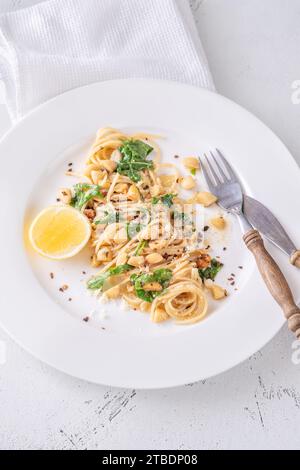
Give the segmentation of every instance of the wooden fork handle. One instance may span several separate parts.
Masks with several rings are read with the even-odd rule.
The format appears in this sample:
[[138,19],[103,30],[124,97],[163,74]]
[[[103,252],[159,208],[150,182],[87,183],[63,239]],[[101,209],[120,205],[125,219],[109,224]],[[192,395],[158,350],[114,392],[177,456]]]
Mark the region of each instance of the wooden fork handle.
[[293,254],[291,258],[291,263],[295,266],[300,269],[300,250],[299,250],[294,253]]
[[290,288],[283,274],[277,264],[265,248],[262,238],[258,231],[254,230],[250,230],[244,237],[245,244],[255,257],[257,265],[265,283],[273,297],[281,307],[288,321],[289,328],[300,340],[300,310],[295,302]]

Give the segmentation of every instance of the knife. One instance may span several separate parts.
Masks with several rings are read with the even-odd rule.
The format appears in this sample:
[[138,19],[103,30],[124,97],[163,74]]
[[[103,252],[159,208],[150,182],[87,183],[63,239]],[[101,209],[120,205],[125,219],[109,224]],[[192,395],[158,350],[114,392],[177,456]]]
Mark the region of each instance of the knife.
[[254,199],[248,196],[244,196],[244,212],[247,218],[254,227],[258,230],[268,239],[288,255],[292,264],[299,268],[300,268],[300,250],[298,250],[288,235],[283,227],[270,210],[261,203]]

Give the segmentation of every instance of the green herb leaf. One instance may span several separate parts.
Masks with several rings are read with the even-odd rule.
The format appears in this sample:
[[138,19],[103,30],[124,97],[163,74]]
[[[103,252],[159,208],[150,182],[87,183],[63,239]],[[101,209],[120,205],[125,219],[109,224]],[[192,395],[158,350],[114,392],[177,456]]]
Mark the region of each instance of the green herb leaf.
[[148,243],[149,242],[145,240],[141,240],[139,243],[137,248],[135,252],[135,256],[140,256],[143,251],[146,246],[147,248]]
[[204,269],[200,269],[198,270],[199,274],[203,281],[206,280],[215,280],[216,277],[219,272],[220,272],[224,265],[217,260],[216,259],[212,259],[210,267]]
[[[172,271],[168,269],[160,269],[148,274],[135,275],[131,276],[131,282],[133,283],[137,297],[151,304],[155,298],[161,295],[164,291],[169,285],[172,277]],[[163,290],[159,292],[149,291],[145,291],[143,288],[145,285],[154,282],[158,282],[162,286]]]
[[100,290],[103,288],[105,281],[111,277],[112,276],[120,275],[134,269],[134,267],[128,264],[127,264],[112,268],[98,276],[96,276],[89,280],[87,284],[88,289],[93,290]]
[[171,194],[167,194],[161,197],[153,197],[152,200],[152,205],[156,205],[159,203],[161,203],[170,208],[173,206],[173,199],[178,195]]
[[153,148],[147,144],[139,140],[130,140],[124,142],[120,149],[119,149],[122,155],[122,158],[117,167],[117,172],[122,175],[129,177],[133,182],[139,182],[141,178],[140,172],[147,169],[153,169],[153,162],[147,160],[147,156],[153,151]]
[[153,197],[151,203],[153,204],[151,205],[156,205],[160,202],[160,198],[158,197]]
[[196,176],[197,171],[194,167],[194,169],[191,169],[190,172],[193,176]]
[[85,183],[81,183],[74,186],[74,196],[71,202],[71,205],[75,208],[79,210],[81,210],[91,199],[96,198],[100,198],[102,199],[104,197],[101,190],[101,187],[97,185],[93,185]]

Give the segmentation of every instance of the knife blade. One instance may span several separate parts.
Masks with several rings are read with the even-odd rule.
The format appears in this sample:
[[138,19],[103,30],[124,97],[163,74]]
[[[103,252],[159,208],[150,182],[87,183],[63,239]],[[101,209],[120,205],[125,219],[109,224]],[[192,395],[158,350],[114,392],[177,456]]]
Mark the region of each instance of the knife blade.
[[300,268],[300,252],[290,238],[286,231],[278,220],[266,206],[254,199],[248,196],[244,196],[244,212],[249,222],[269,240],[289,256],[292,264],[299,268]]

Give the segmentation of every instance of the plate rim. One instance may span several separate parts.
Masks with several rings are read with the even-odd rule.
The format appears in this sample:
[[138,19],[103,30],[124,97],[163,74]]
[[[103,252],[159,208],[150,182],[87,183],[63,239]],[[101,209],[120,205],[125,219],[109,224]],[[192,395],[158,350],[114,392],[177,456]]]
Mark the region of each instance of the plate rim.
[[[271,129],[252,113],[243,107],[224,96],[208,90],[189,85],[176,82],[162,80],[142,79],[121,79],[119,80],[112,80],[104,82],[97,82],[70,90],[47,101],[31,111],[21,120],[14,126],[8,130],[0,140],[0,147],[21,127],[27,122],[30,121],[31,117],[39,113],[48,107],[50,103],[56,102],[65,96],[80,92],[79,90],[88,89],[104,85],[109,86],[118,86],[125,83],[134,83],[161,84],[164,86],[168,86],[191,89],[195,91],[216,97],[236,107],[243,113],[247,113],[250,118],[254,119],[270,133],[275,141],[283,147],[290,156],[290,163],[294,162],[296,168],[299,172],[299,168],[295,160],[285,144],[281,140]],[[89,378],[79,376],[70,372],[46,359],[36,355],[17,338],[6,327],[2,321],[2,316],[0,316],[0,323],[2,327],[13,340],[28,352],[49,365],[71,376],[83,379],[92,383],[100,383],[98,379],[94,381]],[[189,382],[185,379],[181,382],[180,380],[175,383],[160,386],[147,384],[147,386],[131,385],[123,385],[116,381],[112,384],[102,383],[102,385],[109,385],[124,388],[150,389],[171,388],[183,385]],[[239,359],[236,363],[233,359],[233,363],[223,370],[204,377],[200,374],[197,380],[201,380],[212,377],[219,374],[230,370],[234,367],[244,362],[250,356],[247,352],[246,357]],[[270,342],[285,323],[285,319],[283,317],[278,329],[276,326],[276,331],[260,348],[264,347]]]

